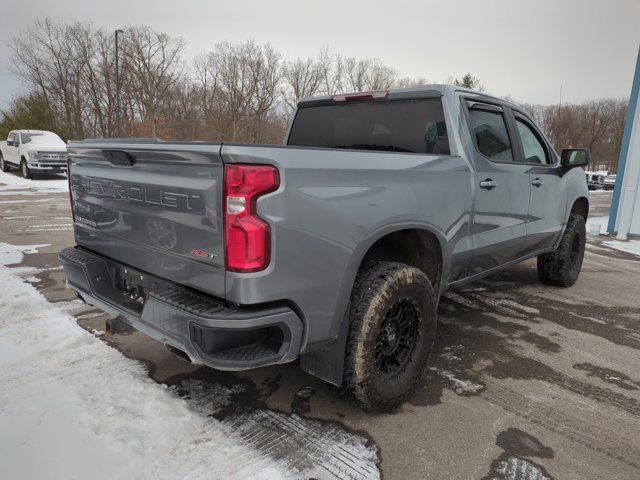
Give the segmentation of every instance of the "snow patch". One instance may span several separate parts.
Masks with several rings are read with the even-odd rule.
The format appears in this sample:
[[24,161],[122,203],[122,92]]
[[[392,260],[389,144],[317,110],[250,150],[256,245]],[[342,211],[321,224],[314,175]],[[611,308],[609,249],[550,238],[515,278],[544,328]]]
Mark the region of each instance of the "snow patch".
[[484,390],[485,386],[468,380],[464,380],[457,377],[452,372],[435,367],[429,367],[429,368],[451,384],[455,393],[459,395],[474,395]]
[[609,216],[604,216],[602,217],[589,217],[587,221],[587,226],[586,228],[587,232],[591,231],[591,224],[600,224],[600,234],[605,236],[608,232]]
[[[21,281],[8,267],[0,266],[0,363],[0,478],[90,478],[94,479],[245,478],[293,478],[282,463],[247,446],[243,439],[216,420],[198,414],[166,387],[151,381],[141,364],[127,358],[78,326],[74,319],[49,302],[30,285]],[[32,246],[14,248],[12,253],[4,243],[4,261],[13,262]]]
[[4,172],[0,172],[0,195],[25,195],[59,193],[64,193],[68,192],[68,181],[66,177],[60,177],[48,179],[35,179],[31,180],[25,179],[14,174]]
[[240,384],[229,386],[218,384],[212,384],[202,381],[193,379],[189,379],[181,383],[179,390],[182,392],[187,391],[182,396],[189,404],[190,408],[195,411],[204,416],[212,415],[218,412],[223,408],[230,405],[232,395],[241,393],[245,390],[244,386]]
[[493,297],[477,293],[478,289],[468,289],[462,291],[464,295],[450,291],[445,293],[443,297],[462,306],[472,309],[479,309],[484,305],[494,309],[499,313],[506,316],[518,318],[525,318],[530,315],[539,315],[540,311],[538,309],[524,305],[510,299]]
[[[295,478],[314,478],[320,480],[331,480],[337,478],[357,480],[374,480],[380,477],[377,466],[378,454],[375,446],[369,444],[366,439],[358,435],[345,431],[342,426],[333,422],[321,422],[300,416],[294,412],[290,414],[259,408],[248,408],[238,405],[235,395],[246,393],[246,388],[243,384],[225,385],[192,379],[183,381],[174,388],[189,404],[192,409],[205,416],[215,415],[227,406],[237,407],[230,412],[226,412],[222,421],[229,431],[237,434],[253,449],[280,459],[290,472],[295,472]],[[295,396],[313,396],[313,388],[304,387]]]
[[623,252],[628,253],[635,255],[640,256],[640,240],[632,240],[626,241],[612,240],[603,242],[603,244],[609,247]]
[[495,310],[502,315],[518,318],[527,318],[522,314],[537,315],[540,313],[538,309],[519,304],[518,302],[504,298],[497,298],[485,295],[469,294],[472,297],[478,301]]
[[[0,204],[8,204],[37,203],[41,203],[50,202],[55,199],[51,198],[44,198],[46,199],[25,200],[4,200],[0,201]],[[8,210],[4,212],[8,213]]]
[[38,253],[38,249],[52,245],[50,244],[24,245],[13,245],[1,242],[0,243],[0,265],[9,265],[21,263],[25,254],[33,254]]
[[101,312],[95,312],[87,313],[76,315],[76,318],[80,320],[86,320],[94,318],[102,317],[106,315],[104,312],[100,311]]
[[297,472],[296,478],[314,478],[320,480],[346,479],[359,480],[375,480],[381,478],[375,463],[378,459],[376,449],[367,443],[364,438],[344,431],[341,426],[334,424],[325,424],[293,414],[287,414],[268,410],[258,409],[237,417],[225,423],[255,449],[269,452],[277,458],[281,458],[289,471]]
[[450,291],[443,294],[443,298],[444,297],[451,301],[459,304],[463,306],[471,309],[475,309],[481,307],[478,303],[466,297],[452,291]]
[[491,476],[489,480],[552,480],[549,476],[545,475],[540,467],[530,461],[517,457],[509,456],[504,460],[500,460],[494,471],[500,476]]

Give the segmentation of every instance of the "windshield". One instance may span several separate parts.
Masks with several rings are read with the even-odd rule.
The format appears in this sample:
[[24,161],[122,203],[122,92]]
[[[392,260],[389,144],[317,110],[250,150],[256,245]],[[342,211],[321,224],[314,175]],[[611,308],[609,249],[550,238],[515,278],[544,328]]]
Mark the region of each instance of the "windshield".
[[33,143],[46,144],[59,144],[63,145],[64,143],[59,136],[51,132],[33,133],[24,133],[24,131],[21,135],[21,139],[23,144]]
[[441,98],[433,98],[405,101],[359,102],[299,108],[292,126],[287,145],[310,147],[334,148],[436,154],[449,154],[450,150]]

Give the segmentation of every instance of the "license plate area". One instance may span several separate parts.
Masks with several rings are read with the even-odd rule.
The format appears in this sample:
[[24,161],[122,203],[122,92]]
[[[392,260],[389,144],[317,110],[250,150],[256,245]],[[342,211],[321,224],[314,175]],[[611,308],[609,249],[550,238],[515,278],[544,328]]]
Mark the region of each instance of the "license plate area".
[[120,290],[120,293],[142,305],[145,303],[152,286],[150,277],[142,272],[125,266],[119,266],[116,274],[117,280],[117,285]]

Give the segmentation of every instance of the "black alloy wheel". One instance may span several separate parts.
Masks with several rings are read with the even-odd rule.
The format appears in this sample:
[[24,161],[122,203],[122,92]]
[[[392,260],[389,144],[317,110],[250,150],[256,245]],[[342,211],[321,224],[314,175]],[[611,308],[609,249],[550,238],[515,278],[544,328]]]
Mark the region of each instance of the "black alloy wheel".
[[401,372],[413,354],[419,335],[419,322],[420,317],[416,305],[409,299],[402,299],[393,305],[386,314],[377,335],[374,359],[377,373],[382,377],[393,376]]

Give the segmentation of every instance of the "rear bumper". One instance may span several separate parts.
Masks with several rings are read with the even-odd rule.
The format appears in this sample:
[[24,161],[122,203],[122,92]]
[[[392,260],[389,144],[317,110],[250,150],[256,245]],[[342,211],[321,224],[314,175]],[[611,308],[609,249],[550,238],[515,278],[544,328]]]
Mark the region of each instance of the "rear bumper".
[[64,268],[68,286],[79,293],[86,301],[114,316],[118,316],[136,329],[174,348],[185,352],[192,362],[204,364],[221,370],[240,370],[293,361],[298,356],[302,338],[302,322],[295,312],[286,306],[250,307],[230,307],[218,300],[180,287],[155,277],[145,274],[145,282],[152,287],[143,304],[123,294],[118,286],[117,273],[122,265],[89,251],[79,248],[67,248],[60,252],[59,258]]

